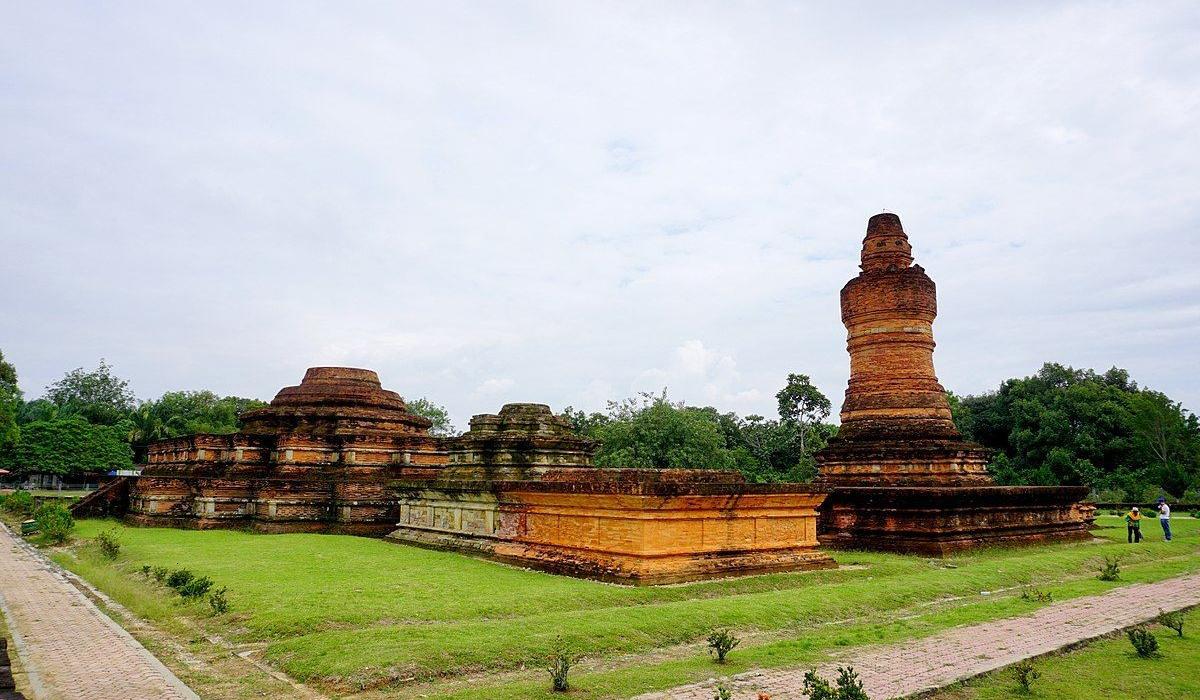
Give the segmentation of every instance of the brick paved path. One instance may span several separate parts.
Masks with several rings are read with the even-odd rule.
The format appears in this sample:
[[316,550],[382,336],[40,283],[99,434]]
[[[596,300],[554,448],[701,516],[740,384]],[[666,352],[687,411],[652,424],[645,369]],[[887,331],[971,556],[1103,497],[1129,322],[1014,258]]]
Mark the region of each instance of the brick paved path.
[[187,688],[166,668],[124,630],[99,610],[47,561],[0,524],[0,604],[7,619],[16,650],[10,646],[10,653],[19,653],[33,692],[27,694],[32,700],[199,700],[198,696]]
[[[1053,652],[1075,643],[1090,640],[1154,618],[1160,610],[1173,611],[1200,604],[1200,575],[1188,575],[1155,583],[1124,586],[1102,594],[1052,604],[1029,615],[972,626],[954,628],[933,636],[901,644],[867,648],[840,656],[815,670],[832,681],[838,665],[852,666],[859,674],[871,700],[898,698],[941,687],[1010,665],[1023,659]],[[747,672],[726,680],[736,700],[757,698],[757,692],[769,693],[773,700],[796,700],[805,697],[801,690],[806,667]],[[707,682],[639,696],[638,700],[711,700],[714,695],[713,683]]]

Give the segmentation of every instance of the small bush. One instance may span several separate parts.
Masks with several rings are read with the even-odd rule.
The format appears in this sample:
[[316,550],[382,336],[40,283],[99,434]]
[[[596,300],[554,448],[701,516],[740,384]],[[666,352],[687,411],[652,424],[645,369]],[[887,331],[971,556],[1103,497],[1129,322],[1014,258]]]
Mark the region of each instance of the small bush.
[[715,655],[717,663],[725,663],[726,656],[731,650],[740,644],[740,640],[727,629],[713,630],[708,636],[707,641],[710,655]]
[[1105,556],[1105,562],[1100,570],[1099,579],[1103,581],[1116,581],[1120,579],[1119,557],[1115,556],[1113,557]]
[[716,686],[713,698],[713,700],[732,700],[732,692],[730,688],[723,683],[721,683]]
[[836,687],[832,686],[813,671],[806,671],[803,682],[803,690],[810,700],[869,700],[857,673],[850,667],[844,668],[839,666]]
[[1136,652],[1139,657],[1148,658],[1153,657],[1158,655],[1158,644],[1157,640],[1153,634],[1144,628],[1134,628],[1127,631],[1128,637]]
[[1031,660],[1024,660],[1016,664],[1012,667],[1018,684],[1025,692],[1030,692],[1033,681],[1037,680],[1041,675]]
[[170,572],[166,577],[165,584],[179,592],[185,586],[194,578],[194,574],[190,570],[184,569],[179,569]]
[[112,528],[96,534],[95,542],[101,554],[105,559],[112,560],[116,559],[119,555],[121,546],[119,536],[119,532],[117,528]]
[[150,572],[151,576],[160,584],[165,584],[171,573],[171,572],[168,568],[160,566],[154,566]]
[[548,670],[551,677],[553,692],[565,692],[569,690],[568,673],[575,660],[568,645],[561,638],[557,636],[554,651],[549,657],[550,663]]
[[1036,588],[1028,588],[1021,593],[1020,598],[1023,600],[1038,602],[1052,602],[1053,598],[1050,592],[1041,590]]
[[224,587],[212,590],[209,594],[208,601],[213,615],[220,615],[228,612],[228,601],[226,596],[227,588]]
[[179,594],[186,599],[198,599],[204,597],[212,587],[213,582],[209,577],[205,576],[196,577],[194,576],[177,589]]
[[26,491],[16,491],[4,499],[3,504],[3,509],[15,515],[24,517],[29,515],[34,510],[34,501],[32,495]]
[[1184,616],[1182,612],[1165,612],[1160,609],[1156,621],[1161,625],[1177,632],[1178,636],[1183,637]]
[[61,544],[67,541],[75,526],[75,522],[68,509],[59,503],[47,503],[38,508],[34,516],[37,522],[38,529],[45,541],[52,544]]

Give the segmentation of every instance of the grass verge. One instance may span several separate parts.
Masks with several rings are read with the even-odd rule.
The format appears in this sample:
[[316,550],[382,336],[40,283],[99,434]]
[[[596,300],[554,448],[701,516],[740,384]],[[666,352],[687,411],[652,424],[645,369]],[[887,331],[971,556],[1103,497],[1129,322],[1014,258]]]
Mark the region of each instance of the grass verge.
[[[1104,515],[1103,542],[983,551],[941,561],[894,555],[848,552],[835,553],[842,570],[774,575],[655,588],[629,588],[520,570],[453,554],[417,549],[374,540],[330,535],[255,535],[241,532],[122,528],[122,554],[115,563],[104,561],[83,545],[54,557],[142,617],[170,626],[172,618],[187,616],[206,629],[239,642],[265,645],[264,657],[290,675],[335,693],[387,692],[389,697],[412,696],[514,698],[550,696],[542,664],[560,634],[586,659],[572,683],[577,698],[615,697],[710,677],[716,670],[696,643],[713,627],[729,627],[748,639],[720,672],[809,663],[836,647],[903,640],[958,625],[1033,611],[1040,603],[1018,600],[1012,588],[1030,584],[1052,591],[1056,600],[1099,592],[1124,583],[1156,580],[1200,569],[1198,522],[1183,517],[1176,522],[1177,541],[1125,545],[1120,520]],[[231,613],[212,619],[198,606],[181,605],[135,572],[142,565],[188,568],[230,589]],[[1093,579],[1105,555],[1122,554],[1123,581],[1107,584]],[[83,520],[77,533],[85,540],[113,523]]]

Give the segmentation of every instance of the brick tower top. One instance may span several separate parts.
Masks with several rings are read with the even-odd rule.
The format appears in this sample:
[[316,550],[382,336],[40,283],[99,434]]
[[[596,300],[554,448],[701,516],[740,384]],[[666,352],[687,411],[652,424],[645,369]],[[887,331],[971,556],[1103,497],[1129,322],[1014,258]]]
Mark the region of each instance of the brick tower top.
[[432,421],[409,412],[404,400],[395,392],[383,389],[376,372],[366,369],[342,367],[314,367],[307,370],[300,385],[282,388],[268,406],[247,411],[241,415],[243,434],[271,434],[352,435],[361,434],[426,435]]
[[963,440],[954,425],[946,393],[936,375],[933,363],[934,342],[932,324],[937,315],[936,286],[919,265],[914,265],[911,246],[898,216],[888,213],[871,216],[863,243],[860,273],[841,289],[841,316],[846,329],[851,369],[837,437],[817,457],[821,481],[851,484],[874,483],[990,483],[985,470],[987,451]]
[[881,213],[870,218],[863,244],[860,267],[863,271],[886,270],[893,266],[898,269],[907,268],[912,263],[911,246],[898,216],[891,213]]

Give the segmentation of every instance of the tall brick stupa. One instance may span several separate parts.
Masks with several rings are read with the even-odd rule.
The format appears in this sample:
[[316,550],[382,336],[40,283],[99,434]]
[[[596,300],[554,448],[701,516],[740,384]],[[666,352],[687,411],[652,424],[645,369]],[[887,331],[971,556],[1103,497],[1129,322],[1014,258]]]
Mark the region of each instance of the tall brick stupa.
[[912,247],[897,215],[886,213],[870,217],[861,253],[861,272],[841,289],[841,316],[847,331],[850,371],[838,435],[816,454],[818,482],[832,489],[821,514],[821,541],[824,545],[942,555],[978,546],[1089,538],[1087,527],[1093,508],[1081,502],[1088,490],[1083,487],[996,486],[987,469],[990,450],[964,440],[954,425],[947,396],[934,371],[932,324],[937,314],[936,285],[919,265],[913,264]]
[[936,286],[920,265],[913,265],[912,249],[898,216],[886,212],[870,218],[861,254],[861,272],[841,289],[841,317],[847,330],[851,369],[838,436],[818,456],[822,483],[853,485],[980,485],[993,483],[987,474],[988,450],[963,440],[954,424],[946,394],[935,373],[933,362],[934,343],[932,325],[937,313]]

